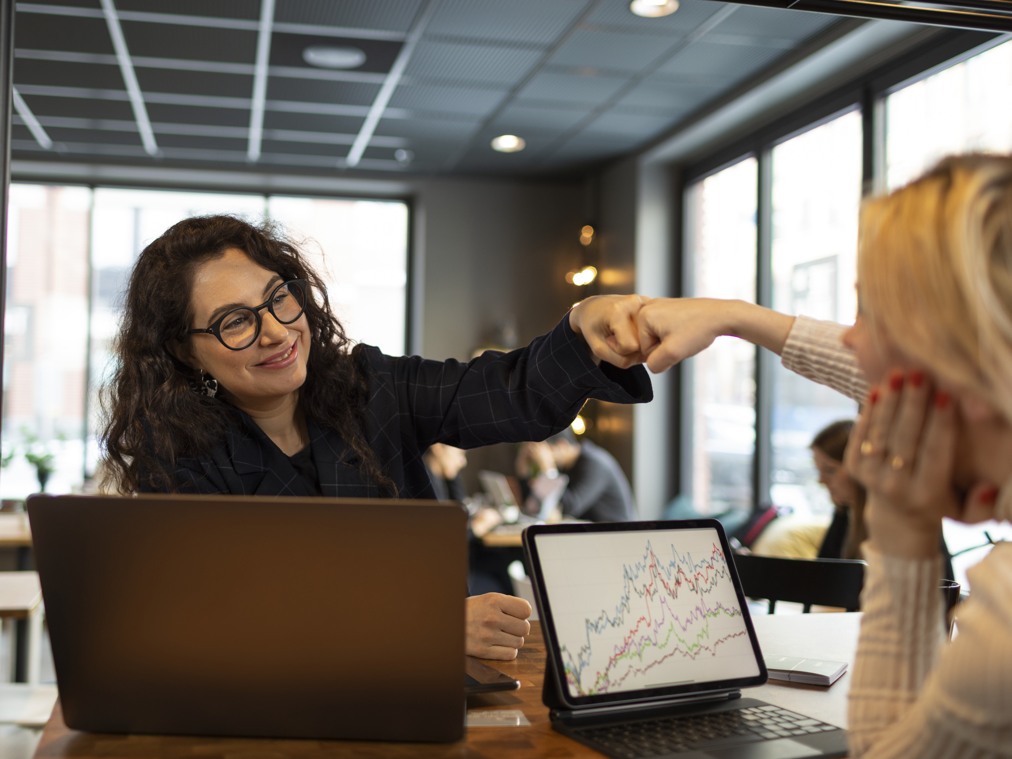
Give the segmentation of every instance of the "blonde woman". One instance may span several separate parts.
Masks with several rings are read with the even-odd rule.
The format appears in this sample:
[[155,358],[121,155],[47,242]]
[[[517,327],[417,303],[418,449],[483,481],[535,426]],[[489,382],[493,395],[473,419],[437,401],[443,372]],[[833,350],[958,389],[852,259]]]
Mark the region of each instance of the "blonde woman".
[[967,522],[1012,519],[1012,156],[969,155],[947,159],[916,181],[888,195],[866,201],[861,214],[858,275],[859,314],[852,328],[786,316],[747,303],[706,300],[654,300],[640,310],[641,347],[656,372],[708,346],[717,335],[736,335],[782,354],[784,365],[866,401],[844,458],[850,471],[868,490],[866,517],[869,537],[862,548],[870,566],[863,597],[864,614],[851,688],[849,726],[852,756],[956,759],[1012,755],[1012,544],[999,544],[968,573],[973,591],[960,612],[958,638],[946,644],[939,586],[941,519],[947,516]]

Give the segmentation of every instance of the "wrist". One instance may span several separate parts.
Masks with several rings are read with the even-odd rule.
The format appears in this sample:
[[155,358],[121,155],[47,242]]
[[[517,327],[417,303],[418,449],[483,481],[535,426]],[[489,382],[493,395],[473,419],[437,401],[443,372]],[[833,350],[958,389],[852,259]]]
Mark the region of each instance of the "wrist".
[[740,338],[781,355],[795,318],[748,301],[738,299],[727,302],[725,323],[722,328],[722,334]]
[[941,525],[933,526],[916,523],[910,520],[882,518],[881,517],[867,522],[868,542],[879,554],[907,559],[924,559],[934,557],[939,553],[941,538]]

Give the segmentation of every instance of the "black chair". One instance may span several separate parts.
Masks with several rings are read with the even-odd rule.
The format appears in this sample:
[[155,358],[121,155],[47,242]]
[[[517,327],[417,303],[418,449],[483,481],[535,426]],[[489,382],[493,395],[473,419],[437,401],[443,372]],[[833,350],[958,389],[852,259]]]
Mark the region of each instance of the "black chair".
[[813,605],[842,608],[848,611],[857,611],[860,607],[860,593],[863,586],[866,562],[860,560],[838,559],[800,559],[734,554],[733,558],[745,595],[750,598],[768,600],[768,610],[772,615],[777,601],[801,603],[806,614]]

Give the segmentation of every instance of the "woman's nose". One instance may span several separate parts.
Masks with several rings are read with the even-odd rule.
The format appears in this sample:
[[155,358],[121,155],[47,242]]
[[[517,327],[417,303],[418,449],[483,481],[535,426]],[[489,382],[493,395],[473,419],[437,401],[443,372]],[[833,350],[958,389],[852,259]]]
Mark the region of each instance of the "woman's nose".
[[288,330],[287,326],[279,322],[269,310],[263,313],[261,325],[261,340],[267,339],[270,342],[277,342],[286,338],[288,334]]

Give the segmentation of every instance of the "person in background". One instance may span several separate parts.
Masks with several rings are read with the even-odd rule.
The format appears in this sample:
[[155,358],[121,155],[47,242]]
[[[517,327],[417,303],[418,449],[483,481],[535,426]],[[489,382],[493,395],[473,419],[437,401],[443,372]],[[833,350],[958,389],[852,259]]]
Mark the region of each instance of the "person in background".
[[844,454],[853,424],[853,420],[839,420],[828,425],[816,434],[810,446],[814,464],[819,474],[819,482],[827,489],[834,508],[833,516],[818,552],[818,558],[860,559],[860,546],[867,534],[864,519],[865,490],[847,471],[843,463]]
[[[503,521],[497,508],[480,507],[476,510],[470,509],[468,536],[468,590],[471,597],[491,593],[513,595],[513,587],[508,570],[512,556],[501,550],[486,548],[480,537]],[[431,477],[437,498],[455,500],[466,503],[467,495],[461,474],[467,463],[466,451],[446,444],[435,443],[424,453],[424,460]]]
[[[353,344],[332,311],[323,282],[298,249],[270,224],[254,225],[236,217],[219,215],[181,220],[145,248],[131,271],[116,348],[117,366],[103,396],[107,418],[102,438],[112,479],[119,493],[143,491],[377,498],[433,498],[436,494],[423,460],[424,450],[439,442],[463,448],[544,438],[568,426],[589,396],[622,403],[649,401],[652,393],[647,373],[637,365],[639,350],[634,318],[643,301],[639,296],[596,296],[573,307],[553,330],[518,351],[486,353],[466,363],[384,355],[375,347]],[[466,653],[485,658],[513,659],[529,631],[530,605],[523,599],[492,593],[466,599]]]
[[423,460],[431,478],[436,498],[442,500],[456,500],[462,502],[466,501],[467,495],[461,475],[462,470],[467,466],[467,452],[459,448],[441,443],[433,443],[423,455]]
[[1000,542],[968,574],[973,590],[960,607],[958,637],[946,643],[943,601],[939,587],[941,522],[945,516],[965,522],[1012,519],[1012,156],[973,154],[946,159],[918,179],[888,195],[868,200],[862,206],[859,235],[857,320],[851,327],[789,316],[740,301],[662,299],[649,302],[638,312],[642,350],[652,371],[660,371],[708,346],[719,335],[735,335],[780,353],[784,366],[866,400],[845,453],[846,469],[867,488],[865,557],[868,561],[860,636],[851,682],[848,730],[851,757],[973,758],[1009,756],[1012,729],[1012,545]]
[[628,521],[636,518],[637,511],[629,482],[617,461],[609,452],[585,438],[577,437],[570,427],[542,442],[522,443],[517,453],[516,468],[518,476],[530,488],[531,480],[540,475],[564,474],[569,478],[559,502],[562,516],[594,522]]

